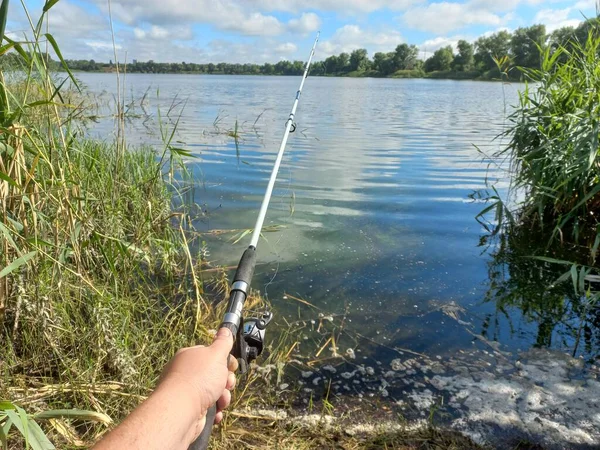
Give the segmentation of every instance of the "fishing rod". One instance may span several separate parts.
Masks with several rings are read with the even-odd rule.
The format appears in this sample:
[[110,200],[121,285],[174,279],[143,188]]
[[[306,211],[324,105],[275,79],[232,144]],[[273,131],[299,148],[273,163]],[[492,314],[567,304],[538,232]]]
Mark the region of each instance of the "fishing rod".
[[[267,311],[259,318],[244,319],[243,315],[244,303],[249,293],[251,281],[254,273],[256,262],[256,251],[282,160],[290,133],[294,132],[296,128],[294,120],[300,98],[320,36],[320,31],[315,40],[298,90],[288,119],[285,126],[285,130],[258,216],[253,232],[249,247],[244,251],[239,263],[231,286],[228,304],[223,320],[219,328],[226,328],[231,331],[235,341],[231,353],[238,361],[241,374],[246,373],[250,363],[261,354],[264,346],[266,328],[273,316],[272,312]],[[216,413],[216,404],[208,409],[205,426],[201,434],[188,450],[203,450],[207,449]]]

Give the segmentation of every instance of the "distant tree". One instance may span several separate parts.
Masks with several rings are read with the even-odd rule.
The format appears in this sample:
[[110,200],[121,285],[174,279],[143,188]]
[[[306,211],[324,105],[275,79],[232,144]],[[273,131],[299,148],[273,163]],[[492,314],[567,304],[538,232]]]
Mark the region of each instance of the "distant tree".
[[501,31],[486,37],[480,37],[475,43],[475,62],[478,68],[485,71],[490,70],[496,67],[494,60],[494,57],[498,59],[504,56],[508,56],[510,52],[511,34],[506,31]]
[[417,60],[418,54],[418,48],[414,45],[408,45],[404,43],[397,46],[395,51],[394,58],[395,71],[400,70],[410,70],[414,68]]
[[382,52],[378,52],[374,54],[373,58],[373,62],[372,66],[374,70],[381,73],[382,71],[383,60],[385,59],[385,53]]
[[459,40],[457,46],[458,50],[458,54],[454,58],[452,65],[452,69],[456,71],[468,71],[473,68],[474,60],[474,45],[464,40]]
[[337,67],[336,71],[339,73],[347,72],[349,68],[350,61],[350,57],[349,54],[344,52],[339,55],[338,54],[337,63]]
[[333,55],[332,55],[325,60],[325,69],[327,74],[334,74],[337,72],[338,66],[338,60],[337,56]]
[[265,63],[262,67],[262,73],[266,75],[272,75],[274,72],[274,68],[273,64],[267,63]]
[[385,53],[378,52],[374,56],[373,69],[380,73],[380,75],[385,76],[389,75],[395,72],[395,52]]
[[546,29],[544,25],[534,25],[530,27],[518,28],[513,34],[511,40],[511,53],[513,60],[513,64],[520,67],[535,68],[539,68],[541,63],[541,53],[540,49],[546,45],[547,34],[546,36]]
[[325,65],[324,61],[316,61],[312,64],[311,69],[311,74],[317,76],[321,76],[325,74]]
[[570,26],[566,27],[563,27],[556,30],[550,35],[549,39],[549,43],[551,47],[555,49],[560,46],[564,47],[568,47],[569,43],[575,39],[575,27]]
[[290,61],[285,60],[283,61],[279,61],[279,62],[275,64],[274,70],[276,74],[285,75],[292,75],[293,65]]
[[302,61],[294,61],[291,68],[291,75],[302,75],[304,71],[305,67],[305,63]]
[[450,70],[454,57],[453,51],[451,46],[447,46],[439,49],[434,52],[433,56],[426,60],[424,68],[426,72],[441,71],[445,71]]
[[368,54],[366,49],[357,49],[352,52],[350,56],[350,71],[363,71],[368,70],[369,66],[370,66],[370,62],[368,58]]
[[596,18],[589,19],[583,22],[576,28],[575,33],[575,37],[581,44],[585,43],[590,33],[596,37],[600,36],[600,17]]

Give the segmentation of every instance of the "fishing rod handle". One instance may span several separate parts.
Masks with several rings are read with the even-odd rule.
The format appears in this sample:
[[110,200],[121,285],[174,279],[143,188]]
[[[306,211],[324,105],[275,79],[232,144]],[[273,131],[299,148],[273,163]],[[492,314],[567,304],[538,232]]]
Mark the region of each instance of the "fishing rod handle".
[[[241,363],[246,361],[246,355],[239,354],[243,348],[245,353],[245,347],[240,347],[240,338],[239,329],[242,320],[243,308],[254,272],[256,263],[256,247],[250,246],[246,250],[242,256],[238,265],[232,286],[229,300],[226,312],[223,321],[219,328],[226,328],[230,330],[235,341],[232,350],[232,355],[240,360],[242,372],[247,368]],[[216,413],[216,405],[212,405],[207,412],[205,426],[198,438],[189,446],[188,450],[207,450]]]
[[211,434],[216,414],[216,405],[212,405],[208,410],[206,416],[206,422],[204,428],[199,436],[188,448],[188,450],[205,450],[208,448]]

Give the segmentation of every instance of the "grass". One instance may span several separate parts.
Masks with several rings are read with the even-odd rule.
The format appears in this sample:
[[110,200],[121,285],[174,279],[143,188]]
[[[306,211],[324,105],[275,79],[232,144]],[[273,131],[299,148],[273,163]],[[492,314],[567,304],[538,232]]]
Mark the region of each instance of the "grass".
[[[166,144],[160,149],[127,147],[122,129],[115,143],[85,139],[85,93],[79,93],[76,80],[67,72],[63,80],[48,71],[45,41],[60,60],[60,50],[49,33],[41,33],[46,16],[55,2],[49,0],[37,25],[32,22],[31,36],[22,42],[9,41],[8,46],[20,54],[20,66],[0,75],[0,321],[0,396],[27,409],[28,417],[39,417],[40,411],[85,409],[119,421],[154,387],[160,370],[178,348],[208,341],[221,311],[208,305],[203,298],[203,283],[199,277],[202,260],[189,252],[194,247],[185,210],[174,210],[172,196],[184,196],[171,177],[187,153],[170,145],[174,130],[161,129]],[[109,421],[89,422],[89,412],[47,419],[44,429],[60,447],[91,443],[105,430]],[[3,403],[0,424],[23,435],[29,420],[22,411]],[[22,443],[13,432],[8,437],[17,448]],[[0,24],[6,21],[6,10],[0,12]],[[17,423],[15,413],[24,420]]]
[[337,449],[353,450],[364,449],[425,450],[485,450],[485,447],[480,446],[465,436],[455,432],[441,430],[434,427],[426,427],[416,430],[403,429],[395,431],[385,431],[377,427],[367,432],[354,433],[341,427],[326,427],[317,425],[312,427],[307,427],[262,420],[241,419],[228,429],[226,436],[217,441],[217,448],[226,449],[276,448],[282,450]]
[[[546,48],[541,70],[523,69],[528,78],[539,85],[535,88],[529,84],[521,94],[518,108],[510,118],[514,125],[509,131],[511,140],[507,148],[498,154],[498,158],[509,158],[514,176],[513,192],[524,191],[526,195],[521,207],[520,220],[534,223],[554,229],[553,236],[574,242],[587,241],[592,245],[599,235],[597,216],[600,212],[600,164],[599,160],[600,114],[600,65],[596,64],[600,48],[600,38],[591,33],[585,43],[575,43],[569,50],[560,47],[554,51]],[[565,55],[564,62],[558,62]]]
[[[509,144],[494,155],[494,164],[510,167],[508,176],[513,180],[506,200],[495,191],[484,196],[490,203],[477,218],[481,219],[493,211],[496,217],[492,225],[481,221],[492,235],[508,232],[516,227],[525,227],[538,230],[548,237],[547,248],[554,246],[576,247],[580,249],[571,259],[548,261],[564,265],[566,260],[572,262],[571,272],[587,271],[586,276],[598,271],[597,256],[600,245],[600,143],[600,104],[598,100],[600,93],[600,66],[597,62],[600,49],[600,37],[597,29],[593,27],[584,43],[575,39],[566,47],[550,47],[543,50],[541,70],[521,69],[529,81],[520,95],[519,103],[509,119],[512,125],[505,134],[510,140]],[[576,286],[580,277],[573,276],[573,281]]]

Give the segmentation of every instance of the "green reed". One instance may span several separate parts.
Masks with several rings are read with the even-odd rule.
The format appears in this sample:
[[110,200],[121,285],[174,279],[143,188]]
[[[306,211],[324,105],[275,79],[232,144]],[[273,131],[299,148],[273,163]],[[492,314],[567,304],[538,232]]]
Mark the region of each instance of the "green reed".
[[595,263],[600,237],[598,217],[600,213],[600,100],[600,65],[598,61],[600,49],[600,39],[597,20],[585,41],[581,42],[575,39],[566,47],[550,47],[543,49],[541,70],[521,69],[529,80],[519,97],[519,103],[509,119],[512,125],[506,133],[510,138],[509,145],[496,154],[496,158],[509,161],[512,181],[511,192],[515,198],[522,198],[516,211],[509,211],[498,197],[497,208],[492,205],[500,222],[507,217],[529,226],[537,226],[552,230],[551,242],[558,240],[587,245],[591,250],[589,259],[591,264]]
[[[87,101],[68,69],[62,80],[50,71],[46,45],[63,62],[60,50],[52,35],[41,31],[55,0],[48,0],[37,23],[31,22],[31,33],[20,42],[3,37],[2,54],[12,50],[11,65],[0,71],[0,399],[10,400],[0,412],[0,425],[6,427],[9,421],[23,434],[29,419],[13,403],[21,405],[37,419],[40,411],[69,410],[43,425],[58,447],[91,442],[106,429],[109,420],[89,423],[90,413],[72,414],[72,408],[89,409],[117,420],[137,405],[155,384],[161,369],[178,348],[207,341],[217,319],[215,311],[204,302],[199,260],[190,255],[189,217],[173,208],[172,196],[179,193],[168,176],[188,153],[172,147],[168,138],[163,149],[143,148],[123,149],[124,141],[102,142],[85,139],[85,127],[80,118],[86,116]],[[0,36],[3,32],[8,1],[3,1],[0,10]],[[11,436],[17,449],[35,436],[25,434],[22,438]],[[86,426],[72,426],[73,417],[86,421]],[[23,417],[19,429],[15,411]]]

